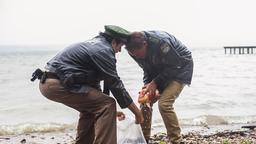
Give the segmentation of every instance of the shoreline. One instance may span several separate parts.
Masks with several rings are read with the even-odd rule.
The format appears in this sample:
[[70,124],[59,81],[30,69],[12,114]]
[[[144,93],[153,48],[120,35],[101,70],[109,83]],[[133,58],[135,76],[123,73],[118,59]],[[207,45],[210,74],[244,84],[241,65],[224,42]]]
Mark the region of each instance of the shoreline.
[[[253,129],[241,128],[243,126],[254,125],[256,124],[232,124],[228,125],[220,125],[198,126],[182,126],[182,131],[183,141],[187,143],[198,143],[202,144],[213,143],[228,144],[235,143],[252,144],[256,143],[256,128]],[[70,128],[62,131],[52,132],[37,132],[24,134],[14,135],[8,135],[0,136],[0,144],[24,143],[29,144],[71,144],[75,141],[76,129]],[[153,127],[152,132],[151,143],[154,144],[160,143],[165,144],[166,138],[165,129],[157,130]]]

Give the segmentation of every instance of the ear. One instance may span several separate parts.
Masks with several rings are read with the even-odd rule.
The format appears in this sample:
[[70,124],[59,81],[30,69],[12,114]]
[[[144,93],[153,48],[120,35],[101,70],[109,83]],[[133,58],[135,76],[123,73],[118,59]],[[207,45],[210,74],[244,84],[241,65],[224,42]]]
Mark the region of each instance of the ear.
[[113,39],[111,43],[112,48],[113,47],[116,46],[117,43],[115,39]]

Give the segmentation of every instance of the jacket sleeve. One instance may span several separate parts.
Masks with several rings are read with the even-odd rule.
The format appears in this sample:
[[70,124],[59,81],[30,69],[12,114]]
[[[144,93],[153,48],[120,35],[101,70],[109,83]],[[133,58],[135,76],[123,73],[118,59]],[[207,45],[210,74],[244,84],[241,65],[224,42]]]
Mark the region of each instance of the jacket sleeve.
[[106,82],[111,92],[116,99],[121,108],[125,108],[129,106],[133,101],[129,94],[126,90],[123,83],[117,73],[116,66],[116,60],[113,54],[105,52],[106,51],[101,51],[91,56],[91,58],[97,69],[106,76]]
[[164,68],[164,69],[154,80],[157,86],[158,86],[165,82],[165,81],[169,81],[173,78],[178,74],[179,69],[176,69],[176,70],[172,68]]
[[143,70],[143,81],[144,85],[150,82],[151,82],[152,78],[151,80],[150,75],[149,71],[148,71],[144,68],[142,62],[143,64],[143,61],[139,59],[138,59],[135,57],[131,55],[130,55],[135,61]]
[[151,79],[150,78],[149,73],[145,70],[143,68],[143,79],[144,85],[145,85],[151,82],[153,80]]

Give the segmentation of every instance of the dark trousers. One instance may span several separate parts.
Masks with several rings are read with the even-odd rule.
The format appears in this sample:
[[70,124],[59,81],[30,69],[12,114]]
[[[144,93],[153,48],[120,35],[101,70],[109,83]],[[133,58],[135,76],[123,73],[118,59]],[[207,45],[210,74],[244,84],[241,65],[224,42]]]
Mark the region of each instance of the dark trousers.
[[89,92],[84,94],[80,93],[73,93],[67,90],[61,85],[59,80],[55,79],[47,79],[44,84],[39,84],[40,91],[45,97],[53,101],[61,103],[74,109],[80,112],[80,117],[78,123],[77,131],[76,144],[116,144],[116,114],[116,103],[114,99],[97,90],[93,88],[90,88]]

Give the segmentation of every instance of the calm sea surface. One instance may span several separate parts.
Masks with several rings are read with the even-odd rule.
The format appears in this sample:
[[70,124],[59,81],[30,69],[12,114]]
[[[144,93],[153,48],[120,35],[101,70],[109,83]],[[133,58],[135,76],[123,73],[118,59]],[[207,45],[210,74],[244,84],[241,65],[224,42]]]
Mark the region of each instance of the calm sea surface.
[[[210,48],[200,49],[195,48],[190,50],[192,51],[194,60],[194,73],[192,83],[190,87],[185,87],[175,104],[176,111],[182,125],[201,125],[202,123],[211,124],[256,123],[256,54],[247,55],[225,55],[223,48],[218,48],[208,49]],[[50,101],[41,95],[38,88],[38,81],[32,83],[30,80],[32,72],[37,68],[43,68],[46,62],[56,54],[61,49],[53,50],[49,48],[43,50],[35,47],[31,49],[10,47],[0,47],[0,135],[39,131],[56,131],[75,126],[78,119],[78,112],[61,104]],[[124,49],[121,54],[117,54],[117,61],[118,72],[126,87],[135,102],[137,101],[137,94],[142,85],[142,71],[132,59],[128,55]],[[163,123],[156,104],[155,103],[153,115],[153,128],[164,128]],[[124,111],[128,116],[132,117],[132,113],[125,109]]]

